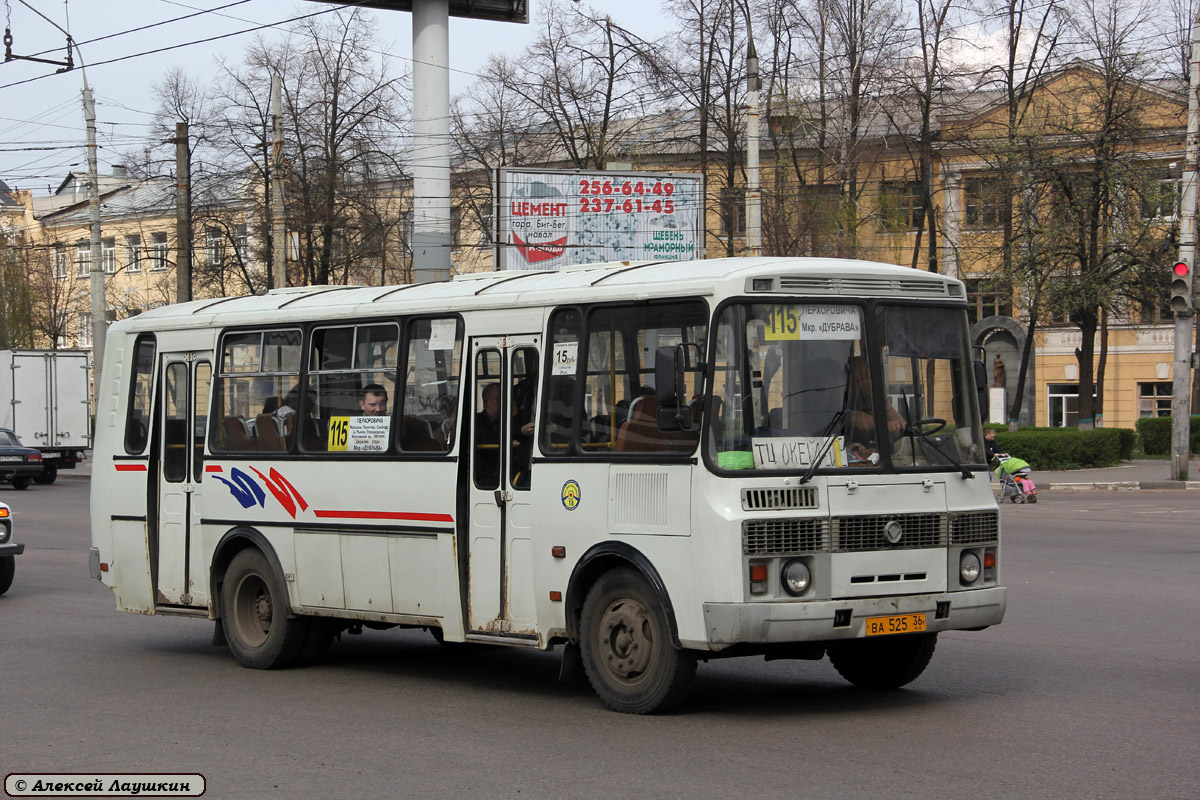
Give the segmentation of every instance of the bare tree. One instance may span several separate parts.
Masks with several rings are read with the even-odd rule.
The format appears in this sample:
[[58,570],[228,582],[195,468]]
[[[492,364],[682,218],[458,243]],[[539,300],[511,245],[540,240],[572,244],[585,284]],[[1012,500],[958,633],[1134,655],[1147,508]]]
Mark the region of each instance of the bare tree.
[[1054,281],[1054,298],[1080,330],[1083,339],[1076,353],[1079,364],[1079,427],[1091,428],[1098,404],[1092,399],[1097,377],[1102,390],[1103,357],[1097,370],[1095,340],[1107,314],[1119,309],[1132,288],[1145,281],[1159,257],[1166,231],[1142,218],[1139,195],[1144,196],[1153,180],[1139,146],[1148,133],[1147,114],[1166,114],[1173,107],[1182,127],[1182,111],[1177,98],[1159,98],[1145,80],[1151,70],[1141,54],[1136,33],[1146,28],[1150,7],[1107,0],[1096,4],[1080,4],[1073,9],[1072,28],[1089,49],[1092,61],[1067,97],[1060,97],[1046,115],[1048,133],[1058,141],[1072,143],[1051,152],[1039,167],[1061,200],[1056,206],[1053,244],[1071,267]]
[[[286,226],[293,236],[294,274],[289,276],[290,283],[317,284],[385,280],[386,248],[381,245],[379,231],[397,231],[402,211],[396,197],[384,196],[383,185],[391,191],[401,173],[401,79],[391,75],[368,21],[356,8],[301,21],[280,40],[255,39],[246,49],[240,63],[221,63],[221,74],[206,92],[180,72],[171,72],[157,87],[160,102],[159,125],[165,132],[178,120],[188,121],[198,133],[191,143],[194,230],[205,236],[205,257],[197,260],[196,278],[212,293],[258,292],[267,289],[266,274],[252,265],[272,262],[274,247],[285,245],[271,241],[270,87],[273,74],[281,76],[284,92]],[[225,238],[221,249],[209,240],[218,233]]]

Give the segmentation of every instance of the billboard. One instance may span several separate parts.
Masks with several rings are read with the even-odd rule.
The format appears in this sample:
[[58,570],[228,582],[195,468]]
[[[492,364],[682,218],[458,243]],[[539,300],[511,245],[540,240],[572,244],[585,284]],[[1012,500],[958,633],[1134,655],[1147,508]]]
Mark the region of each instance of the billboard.
[[703,183],[700,174],[618,171],[531,170],[507,168],[499,170],[497,233],[499,245],[498,269],[556,269],[577,264],[633,260],[686,260],[703,257]]
[[[456,17],[527,23],[528,19],[527,4],[526,0],[449,0],[449,16]],[[373,8],[408,12],[412,12],[412,0],[363,0],[359,2],[351,2],[347,0],[316,0],[314,1],[350,6],[362,6]]]

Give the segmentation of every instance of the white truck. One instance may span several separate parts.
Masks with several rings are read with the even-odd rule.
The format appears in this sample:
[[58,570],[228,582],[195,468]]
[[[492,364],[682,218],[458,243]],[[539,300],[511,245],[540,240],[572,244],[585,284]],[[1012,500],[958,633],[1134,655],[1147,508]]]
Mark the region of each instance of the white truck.
[[81,350],[0,350],[0,427],[14,432],[25,446],[39,449],[43,458],[43,471],[33,480],[41,484],[53,484],[60,469],[74,469],[86,456],[91,447],[90,380],[90,352]]

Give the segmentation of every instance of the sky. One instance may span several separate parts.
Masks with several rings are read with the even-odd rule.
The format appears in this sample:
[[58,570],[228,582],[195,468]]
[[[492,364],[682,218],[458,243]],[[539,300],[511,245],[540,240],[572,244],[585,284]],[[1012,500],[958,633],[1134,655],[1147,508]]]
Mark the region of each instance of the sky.
[[[256,33],[229,34],[330,9],[327,4],[305,0],[13,0],[4,0],[7,28],[12,32],[12,54],[56,60],[65,59],[65,35],[53,26],[71,31],[86,66],[86,77],[96,99],[99,171],[106,174],[126,150],[139,150],[146,141],[155,107],[151,86],[175,65],[207,84],[216,73],[215,57],[236,61]],[[81,96],[83,77],[79,68],[55,75],[56,66],[26,61],[0,62],[0,177],[12,188],[48,194],[70,171],[85,171],[85,132]],[[450,18],[450,62],[452,95],[468,86],[493,52],[517,53],[536,35],[544,1],[530,0],[530,25]],[[672,23],[661,10],[661,0],[592,0],[591,5],[608,13],[617,22],[650,40],[665,35]],[[366,10],[375,23],[378,39],[397,61],[392,65],[394,74],[410,71],[412,19],[409,13]],[[283,35],[268,27],[260,32],[267,39]],[[126,57],[165,48],[165,52]],[[190,15],[188,19],[158,24]]]

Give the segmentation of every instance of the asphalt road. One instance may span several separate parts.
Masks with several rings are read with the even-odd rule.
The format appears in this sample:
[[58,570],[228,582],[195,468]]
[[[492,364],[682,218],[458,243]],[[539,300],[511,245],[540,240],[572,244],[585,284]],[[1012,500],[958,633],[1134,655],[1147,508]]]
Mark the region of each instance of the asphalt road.
[[443,650],[424,632],[374,632],[342,639],[323,666],[272,673],[242,669],[224,649],[210,646],[211,625],[204,621],[119,614],[108,590],[87,575],[87,480],[19,491],[0,486],[0,499],[12,504],[25,554],[19,558],[14,586],[0,601],[0,775],[12,772],[198,772],[206,775],[209,798],[527,797],[532,798],[1196,798],[1200,793],[1196,700],[1200,677],[1196,616],[1200,567],[1200,497],[1190,491],[1045,495],[1037,505],[1003,507],[1002,577],[1011,594],[1006,623],[982,632],[944,634],[926,674],[904,691],[868,693],[845,685],[827,662],[769,662],[746,659],[703,663],[691,698],[671,716],[640,718],[607,712],[584,684],[558,684],[556,655],[479,647]]

